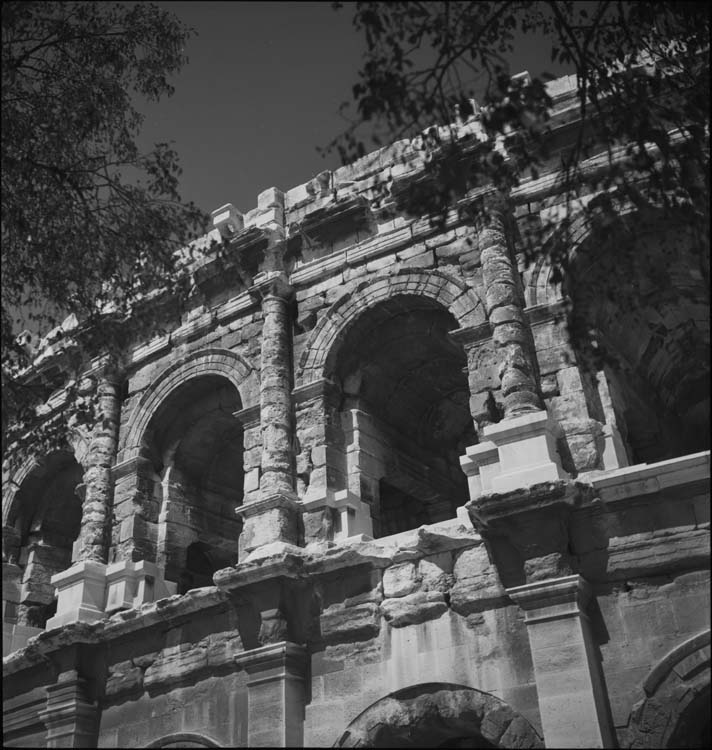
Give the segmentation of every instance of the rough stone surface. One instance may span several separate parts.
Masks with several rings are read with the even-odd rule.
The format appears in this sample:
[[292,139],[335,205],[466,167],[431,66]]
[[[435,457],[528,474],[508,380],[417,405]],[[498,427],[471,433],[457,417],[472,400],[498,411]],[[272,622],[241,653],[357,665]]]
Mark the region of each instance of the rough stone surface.
[[[709,466],[707,410],[709,334],[708,292],[688,229],[671,218],[630,212],[602,235],[580,216],[565,216],[554,173],[519,185],[500,203],[488,194],[469,195],[438,224],[405,211],[410,188],[427,186],[424,136],[380,150],[334,173],[327,171],[288,191],[265,190],[218,255],[208,248],[218,229],[192,249],[194,286],[184,308],[162,297],[146,300],[161,333],[145,341],[137,326],[110,377],[99,351],[88,352],[78,392],[97,412],[89,425],[70,424],[69,444],[60,451],[3,456],[3,622],[8,651],[4,661],[4,747],[96,746],[449,746],[467,743],[499,747],[705,747],[709,674]],[[520,441],[475,449],[493,463],[462,466],[460,457],[515,414],[546,409],[567,479],[534,483],[495,495],[479,490],[505,467]],[[52,577],[79,561],[137,563],[146,560],[152,573],[112,582],[112,601],[127,607],[94,622],[77,621],[47,630],[55,605]],[[543,227],[551,217],[568,230],[566,303],[546,257],[528,265],[518,253],[530,227]],[[58,387],[40,411],[51,423],[68,402],[65,341],[49,341],[36,363],[38,381]],[[569,337],[565,317],[582,310],[584,336],[594,336],[614,361],[591,373],[582,342]],[[564,140],[577,93],[568,79],[554,83],[553,131]],[[633,305],[603,292],[609,280],[636,280]],[[457,126],[461,135],[484,139],[478,119]],[[487,209],[473,221],[465,204]],[[629,254],[633,265],[623,273],[616,264]],[[97,611],[107,599],[98,584]]]
[[381,610],[387,622],[393,627],[403,627],[409,625],[416,625],[431,619],[439,617],[447,611],[448,607],[443,594],[436,591],[418,592],[395,599],[385,599],[381,604]]

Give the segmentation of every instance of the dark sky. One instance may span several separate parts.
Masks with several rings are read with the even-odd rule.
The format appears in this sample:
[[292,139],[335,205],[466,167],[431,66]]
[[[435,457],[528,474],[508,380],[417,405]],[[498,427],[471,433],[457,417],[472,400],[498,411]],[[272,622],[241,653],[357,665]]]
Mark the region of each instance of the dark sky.
[[[244,212],[256,206],[258,193],[272,186],[287,190],[309,179],[322,170],[340,166],[337,155],[324,160],[315,149],[326,145],[346,125],[338,114],[339,104],[349,97],[366,43],[352,25],[353,8],[347,3],[339,12],[332,9],[330,2],[157,2],[197,31],[186,49],[190,61],[173,80],[175,95],[157,104],[138,103],[146,117],[141,142],[144,146],[160,141],[174,141],[183,167],[182,195],[208,212],[230,201]],[[536,39],[523,39],[510,63],[513,74],[527,68],[534,74],[550,69],[548,58],[549,46]]]
[[352,28],[350,14],[344,10],[335,12],[329,2],[161,2],[157,5],[174,13],[199,34],[187,44],[189,62],[173,80],[175,95],[155,105],[139,107],[146,114],[143,137],[148,142],[174,140],[183,168],[182,186],[183,198],[193,200],[207,212],[231,201],[243,212],[255,207],[258,193],[272,186],[285,190],[304,182],[322,170],[340,165],[336,156],[326,162],[316,151],[316,146],[324,146],[342,129],[344,121],[338,116],[338,106],[348,95],[356,77],[363,44]]

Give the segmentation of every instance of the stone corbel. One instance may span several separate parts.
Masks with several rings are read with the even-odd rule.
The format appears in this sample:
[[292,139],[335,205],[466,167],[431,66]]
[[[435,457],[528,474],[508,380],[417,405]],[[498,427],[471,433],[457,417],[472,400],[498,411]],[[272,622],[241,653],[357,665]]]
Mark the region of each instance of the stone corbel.
[[560,480],[556,482],[546,482],[527,488],[522,488],[506,493],[484,495],[466,504],[473,525],[481,534],[502,581],[506,586],[515,586],[546,578],[554,578],[573,573],[575,565],[574,552],[571,548],[570,517],[574,509],[593,497],[593,488],[589,485]]

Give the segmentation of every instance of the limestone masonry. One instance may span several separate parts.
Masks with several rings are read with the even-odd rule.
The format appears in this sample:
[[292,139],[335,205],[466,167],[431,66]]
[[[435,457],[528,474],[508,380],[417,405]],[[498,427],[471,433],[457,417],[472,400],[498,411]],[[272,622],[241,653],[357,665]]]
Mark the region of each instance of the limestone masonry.
[[[503,748],[708,747],[710,682],[709,577],[709,290],[683,221],[629,208],[603,238],[582,212],[573,215],[567,250],[578,281],[552,284],[549,261],[523,263],[520,238],[564,212],[555,170],[524,183],[505,198],[485,189],[463,199],[485,209],[476,222],[455,205],[441,225],[404,211],[409,186],[426,180],[424,145],[418,139],[396,143],[286,192],[268,188],[246,214],[229,204],[213,213],[213,231],[191,250],[193,287],[186,311],[159,294],[145,302],[164,331],[149,340],[135,340],[112,367],[96,352],[77,390],[96,407],[94,423],[71,425],[67,448],[45,454],[7,452],[3,480],[4,747],[499,747]],[[58,387],[44,406],[47,420],[61,419],[74,328],[69,323],[43,340],[28,378],[52,376]],[[591,371],[566,328],[568,298],[618,363]],[[574,81],[563,78],[549,85],[554,100],[552,138],[563,142],[576,108]],[[622,248],[633,265],[636,304],[601,292]],[[474,144],[485,135],[473,117],[456,134]],[[639,257],[669,269],[665,274],[649,275]],[[558,240],[556,228],[541,239],[543,247]],[[586,169],[605,167],[594,155]]]

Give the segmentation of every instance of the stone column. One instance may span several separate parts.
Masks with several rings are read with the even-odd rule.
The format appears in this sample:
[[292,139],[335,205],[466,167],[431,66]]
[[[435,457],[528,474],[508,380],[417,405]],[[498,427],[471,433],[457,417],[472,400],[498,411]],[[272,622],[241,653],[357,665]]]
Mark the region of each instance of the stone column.
[[615,746],[615,738],[597,650],[585,609],[591,597],[591,590],[587,582],[578,574],[561,578],[545,580],[507,589],[507,594],[524,609],[534,667],[545,744],[547,748],[602,748]]
[[97,386],[97,414],[88,454],[84,476],[85,494],[83,506],[81,527],[76,552],[78,561],[107,562],[110,539],[110,527],[113,492],[112,470],[116,457],[120,409],[121,408],[120,385],[116,376],[104,375]]
[[308,656],[305,647],[287,641],[283,641],[258,648],[240,655],[236,659],[237,664],[248,672],[248,747],[303,747],[303,732],[305,701],[305,682]]
[[293,291],[284,273],[277,271],[261,274],[252,290],[262,298],[263,324],[261,349],[260,410],[262,445],[259,500],[248,502],[237,510],[245,522],[240,543],[241,555],[269,543],[278,542],[297,544],[299,508],[294,483],[294,460],[293,455],[294,433],[291,398],[292,381],[290,304]]
[[88,748],[97,747],[100,711],[96,703],[90,699],[86,680],[80,678],[74,669],[60,675],[58,682],[54,685],[47,687],[47,707],[39,714],[47,729],[47,748]]
[[505,418],[542,410],[538,382],[538,371],[531,332],[524,313],[524,304],[516,268],[510,256],[505,229],[506,204],[502,198],[493,195],[486,201],[484,224],[478,235],[485,291],[486,311],[492,331],[493,343],[498,355],[501,386]]
[[51,584],[56,586],[58,598],[56,615],[47,622],[47,629],[61,626],[74,621],[93,621],[103,618],[106,593],[105,575],[110,543],[113,496],[113,483],[112,468],[116,459],[121,401],[119,379],[115,374],[104,372],[100,378],[96,392],[96,415],[84,471],[82,518],[79,535],[73,549],[73,566],[51,577]]
[[[507,492],[540,483],[557,481],[567,476],[561,466],[556,443],[562,433],[560,427],[547,413],[541,401],[536,357],[532,334],[524,312],[524,303],[517,271],[510,255],[505,229],[506,204],[503,198],[492,194],[485,202],[485,219],[478,236],[482,262],[486,310],[492,333],[492,339],[498,363],[498,372],[504,404],[504,417],[500,422],[483,427],[481,443],[469,448],[461,460],[463,470],[470,480],[471,491],[483,494]],[[475,500],[480,495],[472,494],[471,499]]]

